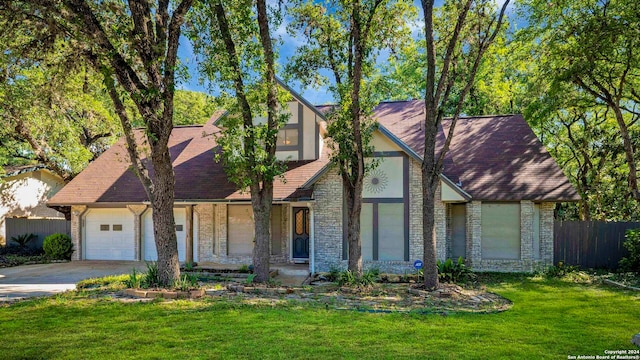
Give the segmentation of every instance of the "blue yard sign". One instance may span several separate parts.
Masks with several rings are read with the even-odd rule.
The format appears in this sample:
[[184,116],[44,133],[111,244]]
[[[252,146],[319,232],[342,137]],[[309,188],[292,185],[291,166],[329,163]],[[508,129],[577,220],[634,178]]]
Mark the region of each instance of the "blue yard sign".
[[414,268],[417,270],[418,270],[422,268],[423,268],[423,262],[420,260],[415,260],[413,264]]

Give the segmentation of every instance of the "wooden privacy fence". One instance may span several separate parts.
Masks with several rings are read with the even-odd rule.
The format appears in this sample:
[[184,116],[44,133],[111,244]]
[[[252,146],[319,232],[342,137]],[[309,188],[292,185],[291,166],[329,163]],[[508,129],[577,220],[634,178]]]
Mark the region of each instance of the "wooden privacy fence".
[[41,247],[46,236],[56,233],[61,233],[70,235],[70,221],[63,219],[38,219],[16,218],[6,218],[6,242],[8,246],[11,243],[10,238],[28,233],[31,233],[37,235],[36,239],[29,243],[29,247]]
[[578,265],[583,268],[603,268],[611,270],[617,269],[619,260],[628,255],[628,251],[623,246],[626,230],[640,228],[640,222],[614,222],[592,221],[556,221],[554,225],[554,264],[562,261],[570,265]]

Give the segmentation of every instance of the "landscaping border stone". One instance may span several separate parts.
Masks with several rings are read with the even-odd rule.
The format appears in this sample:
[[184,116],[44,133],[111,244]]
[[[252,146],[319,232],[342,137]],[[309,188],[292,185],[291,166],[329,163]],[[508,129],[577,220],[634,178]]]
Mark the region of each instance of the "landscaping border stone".
[[635,291],[640,291],[640,288],[623,284],[609,279],[605,279],[602,281],[606,284],[622,288]]
[[156,290],[138,289],[134,288],[124,289],[124,294],[131,297],[144,298],[153,298],[176,299],[194,299],[203,297],[205,294],[205,289],[199,289],[187,291]]

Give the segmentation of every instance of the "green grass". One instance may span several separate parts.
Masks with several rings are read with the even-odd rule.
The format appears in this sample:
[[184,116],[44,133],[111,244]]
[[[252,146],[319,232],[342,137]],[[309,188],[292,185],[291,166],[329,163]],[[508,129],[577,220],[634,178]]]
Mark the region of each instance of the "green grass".
[[583,285],[562,281],[516,275],[490,279],[487,288],[513,301],[513,309],[499,314],[452,314],[446,315],[388,314],[373,314],[353,311],[339,311],[298,304],[274,307],[241,305],[231,300],[181,301],[126,304],[104,299],[94,299],[83,294],[28,301],[0,308],[0,358],[225,358],[311,358],[322,359],[413,358],[460,359],[539,358],[566,359],[568,355],[601,355],[607,350],[635,348],[629,341],[633,334],[640,332],[640,294],[597,285]]

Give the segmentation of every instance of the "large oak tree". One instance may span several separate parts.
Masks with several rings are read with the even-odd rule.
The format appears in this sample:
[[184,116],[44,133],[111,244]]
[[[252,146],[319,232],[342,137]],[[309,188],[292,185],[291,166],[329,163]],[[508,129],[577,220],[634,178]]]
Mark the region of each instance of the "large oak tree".
[[[174,98],[176,77],[176,71],[179,66],[177,53],[180,36],[185,16],[191,7],[194,0],[173,1],[161,0],[153,3],[145,0],[113,1],[71,0],[5,1],[0,7],[0,16],[15,22],[25,21],[34,23],[36,27],[45,29],[40,35],[63,41],[103,76],[104,86],[122,126],[133,171],[139,177],[149,199],[153,210],[154,233],[158,252],[159,281],[165,285],[170,285],[180,277],[173,210],[175,179],[168,145],[173,125]],[[144,126],[144,132],[134,132],[132,116],[126,106],[126,101],[131,101]],[[144,147],[148,147],[149,161],[143,163]]]

